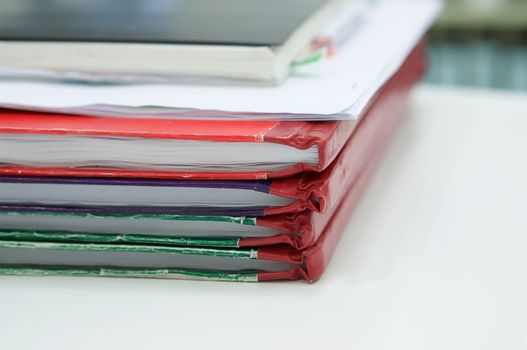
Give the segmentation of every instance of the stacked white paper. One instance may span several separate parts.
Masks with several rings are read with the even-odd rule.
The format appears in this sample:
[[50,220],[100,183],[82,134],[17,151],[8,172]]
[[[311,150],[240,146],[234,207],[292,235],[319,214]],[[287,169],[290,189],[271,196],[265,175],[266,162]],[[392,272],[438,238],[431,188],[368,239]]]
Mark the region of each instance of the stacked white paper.
[[14,79],[0,80],[0,106],[30,110],[116,117],[173,117],[181,119],[285,119],[308,120],[356,119],[377,91],[396,71],[410,52],[421,39],[440,11],[441,4],[440,0],[385,0],[373,5],[361,26],[345,44],[334,58],[295,68],[289,78],[280,86],[251,86],[221,82],[206,84],[191,82],[156,84],[124,84],[116,85],[82,84]]

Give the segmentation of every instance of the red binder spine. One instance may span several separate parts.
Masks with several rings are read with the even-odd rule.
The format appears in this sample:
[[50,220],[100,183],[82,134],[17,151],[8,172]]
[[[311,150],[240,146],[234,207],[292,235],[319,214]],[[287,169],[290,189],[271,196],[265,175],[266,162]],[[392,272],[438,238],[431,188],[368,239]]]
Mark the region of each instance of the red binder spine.
[[[342,234],[345,230],[350,218],[352,212],[366,188],[368,182],[373,175],[376,166],[383,153],[384,148],[388,145],[388,141],[380,145],[374,158],[358,179],[349,194],[349,198],[343,203],[338,212],[331,221],[318,241],[312,246],[306,249],[303,253],[303,260],[305,263],[306,281],[313,282],[320,278],[330,261]],[[393,132],[397,123],[393,123],[391,128]]]
[[[357,125],[357,121],[337,122],[331,121],[329,122],[307,123],[300,129],[294,128],[296,122],[282,122],[279,128],[273,128],[265,135],[264,140],[267,142],[280,143],[301,149],[307,149],[313,146],[317,146],[319,158],[319,164],[315,166],[302,163],[295,165],[295,173],[306,171],[321,171],[327,167],[337,156]],[[272,177],[283,177],[280,171],[276,171]]]
[[[258,258],[293,263],[299,266],[283,272],[260,272],[258,275],[258,281],[282,280],[283,279],[290,280],[303,279],[309,282],[314,282],[320,278],[330,261],[338,242],[348,223],[351,213],[356,206],[370,179],[373,175],[375,168],[385,149],[389,142],[389,137],[386,137],[384,142],[378,145],[369,163],[353,185],[347,197],[341,204],[331,221],[315,244],[306,249],[298,251],[291,247],[278,247],[260,248]],[[387,128],[387,136],[389,136],[394,132],[401,116],[392,119]]]
[[[351,188],[346,197],[340,204],[332,218],[317,241],[311,246],[301,251],[301,258],[293,252],[280,248],[274,252],[273,247],[265,248],[259,256],[264,259],[274,259],[276,254],[281,254],[281,261],[295,263],[299,266],[284,272],[261,272],[258,276],[259,281],[286,279],[290,280],[303,279],[309,282],[313,282],[319,279],[329,263],[341,236],[345,230],[351,215],[375,170],[376,166],[388,145],[391,138],[404,115],[407,99],[413,79],[406,80],[407,87],[401,90],[401,94],[392,96],[390,104],[392,108],[378,110],[385,114],[381,141],[376,143],[368,154],[368,159],[362,170],[352,183]],[[421,44],[407,61],[415,60],[416,55],[420,59],[417,71],[421,75],[424,71],[425,65],[423,44]]]
[[[305,170],[321,171],[326,167],[338,152],[351,133],[351,130],[341,130],[340,123],[335,121],[319,123],[308,122],[250,121],[206,121],[151,119],[101,118],[96,117],[61,115],[51,115],[39,113],[4,110],[0,110],[0,133],[41,134],[91,136],[108,136],[208,141],[215,142],[251,142],[260,143],[265,142],[278,143],[301,149],[307,149],[316,145],[318,149],[320,159],[317,165],[298,164],[279,171],[231,172],[190,172],[89,168],[62,168],[58,167],[42,168],[34,168],[19,166],[0,166],[0,175],[48,176],[117,177],[171,179],[227,180],[244,179],[264,179],[291,176]],[[332,159],[328,158],[328,142],[331,143]],[[338,136],[342,140],[333,140]]]

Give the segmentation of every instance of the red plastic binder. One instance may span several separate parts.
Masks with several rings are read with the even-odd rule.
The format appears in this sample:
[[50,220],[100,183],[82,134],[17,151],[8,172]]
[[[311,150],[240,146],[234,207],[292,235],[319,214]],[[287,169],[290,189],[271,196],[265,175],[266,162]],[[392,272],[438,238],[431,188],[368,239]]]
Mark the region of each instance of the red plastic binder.
[[313,245],[303,250],[298,250],[286,245],[279,246],[265,247],[259,249],[258,258],[263,259],[293,263],[298,266],[287,271],[281,272],[260,272],[258,275],[258,281],[280,280],[285,279],[289,280],[304,279],[310,282],[314,282],[320,278],[330,261],[338,242],[348,223],[353,210],[356,206],[370,179],[373,175],[378,162],[389,143],[390,136],[393,134],[403,115],[399,110],[399,113],[394,113],[394,117],[385,126],[384,141],[377,144],[370,154],[370,157],[367,164],[348,190],[343,200],[320,236]]
[[[395,129],[402,115],[400,111],[383,124],[385,138],[370,150],[368,160],[360,174],[347,189],[347,194],[332,216],[330,221],[314,244],[302,250],[284,244],[250,249],[210,249],[194,247],[179,247],[125,244],[121,245],[60,243],[56,242],[14,241],[7,240],[0,242],[2,250],[1,256],[0,274],[56,275],[129,276],[168,278],[186,278],[249,281],[293,280],[302,279],[313,282],[320,278],[331,259],[340,237],[344,232],[350,216],[375,169],[376,164],[388,144],[389,137]],[[203,270],[195,269],[199,262],[182,262],[181,268],[167,268],[165,264],[153,267],[143,268],[133,266],[131,270],[125,264],[137,263],[135,259],[129,260],[124,259],[123,267],[112,268],[114,262],[107,262],[102,266],[93,266],[93,260],[80,259],[86,264],[73,269],[70,258],[59,257],[64,249],[78,252],[82,256],[81,252],[101,252],[106,251],[135,253],[176,253],[180,255],[194,254],[196,259],[218,258],[228,257],[232,263],[242,266],[256,266],[255,263],[263,267],[241,267],[237,270],[214,271],[212,265]],[[35,260],[29,259],[27,255],[38,251],[47,255],[36,255]],[[246,261],[252,261],[254,265],[247,265]]]
[[[270,171],[238,172],[203,172],[149,171],[96,168],[36,168],[9,166],[0,166],[0,175],[119,177],[190,179],[260,179],[288,177],[303,171],[314,171],[319,172],[327,168],[338,155],[360,121],[299,122],[295,121],[265,121],[243,122],[221,121],[188,121],[161,119],[144,119],[104,118],[43,114],[19,111],[3,110],[0,114],[0,133],[47,134],[136,137],[146,138],[236,142],[267,142],[283,144],[300,149],[307,149],[316,145],[318,149],[319,163],[315,165],[300,163],[285,169]],[[424,70],[424,43],[420,43],[413,51],[399,70],[385,86],[394,85],[393,89],[407,89]],[[385,93],[386,86],[370,102],[369,110]]]
[[[283,280],[292,280],[303,279],[309,282],[314,282],[320,278],[331,259],[340,238],[346,228],[353,210],[356,206],[369,181],[373,174],[377,159],[369,165],[353,185],[346,198],[341,204],[322,234],[315,244],[303,250],[296,250],[290,247],[284,246],[263,248],[259,249],[258,258],[263,259],[293,263],[299,265],[287,271],[281,272],[260,272],[258,275],[258,281]],[[380,151],[378,158],[383,154]]]

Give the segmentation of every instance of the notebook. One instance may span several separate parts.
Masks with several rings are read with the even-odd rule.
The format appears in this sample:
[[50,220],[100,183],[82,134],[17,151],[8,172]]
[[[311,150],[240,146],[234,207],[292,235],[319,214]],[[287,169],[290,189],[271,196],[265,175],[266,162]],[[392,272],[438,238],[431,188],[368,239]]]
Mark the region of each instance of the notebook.
[[[291,176],[303,171],[322,171],[333,161],[358,125],[358,121],[298,122],[288,121],[210,121],[206,122],[186,120],[105,118],[80,116],[54,115],[5,110],[0,112],[0,175],[35,176],[67,176],[180,179],[267,179]],[[407,80],[420,75],[423,68],[423,43],[415,48],[391,81],[401,80],[404,87]],[[372,106],[385,88],[380,89],[368,106]]]
[[90,79],[115,80],[121,74],[132,76],[150,75],[157,76],[192,76],[276,82],[283,80],[288,73],[292,62],[309,44],[325,23],[349,6],[356,6],[341,0],[273,0],[269,1],[245,0],[133,0],[94,1],[70,0],[66,2],[43,3],[39,0],[1,0],[0,5],[0,64],[8,68],[78,73],[77,78],[91,74]]

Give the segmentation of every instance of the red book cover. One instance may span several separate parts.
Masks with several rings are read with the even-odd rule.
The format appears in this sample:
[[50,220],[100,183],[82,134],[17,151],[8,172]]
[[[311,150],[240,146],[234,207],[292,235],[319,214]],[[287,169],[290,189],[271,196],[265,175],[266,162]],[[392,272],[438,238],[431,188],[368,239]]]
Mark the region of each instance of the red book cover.
[[[137,170],[97,168],[35,168],[6,165],[0,166],[0,175],[37,176],[127,177],[132,178],[201,179],[266,179],[287,177],[305,171],[319,172],[327,168],[338,155],[355,129],[359,122],[355,121],[304,122],[298,121],[236,121],[188,121],[164,119],[144,119],[104,118],[47,114],[7,110],[2,110],[0,114],[0,134],[26,134],[71,135],[187,140],[260,143],[267,142],[286,145],[298,149],[306,150],[316,145],[318,154],[318,164],[314,165],[299,163],[282,169],[269,171],[230,172]],[[424,42],[417,46],[387,85],[399,79],[404,87],[423,72]],[[374,104],[385,89],[383,88],[369,104]]]
[[377,144],[374,151],[370,153],[371,158],[361,173],[351,186],[343,200],[338,207],[332,218],[314,244],[303,250],[298,250],[286,245],[266,247],[260,248],[258,252],[258,258],[263,259],[297,264],[297,267],[281,272],[258,272],[258,281],[283,280],[283,279],[292,280],[303,279],[309,282],[313,282],[319,279],[328,265],[337,246],[338,242],[348,223],[351,215],[375,170],[377,164],[389,142],[389,137],[395,130],[401,118],[400,112],[399,116],[392,119],[389,126],[386,126],[385,141]]

